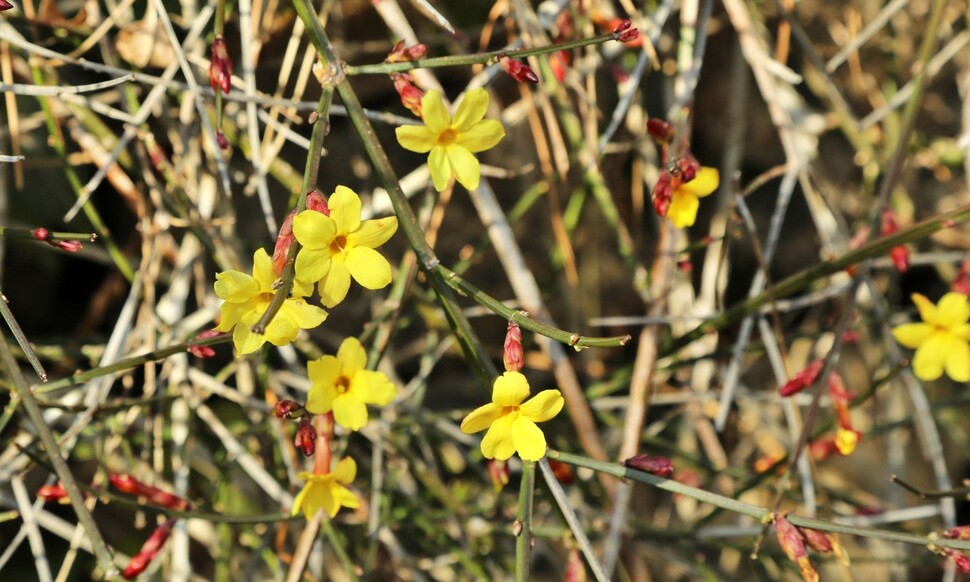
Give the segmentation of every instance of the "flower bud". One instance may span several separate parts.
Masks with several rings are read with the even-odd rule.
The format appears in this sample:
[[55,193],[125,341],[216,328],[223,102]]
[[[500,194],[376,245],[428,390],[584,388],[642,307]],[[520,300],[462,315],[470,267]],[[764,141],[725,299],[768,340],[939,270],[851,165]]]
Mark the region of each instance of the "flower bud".
[[521,330],[518,325],[510,321],[507,327],[507,334],[504,343],[503,356],[503,360],[506,371],[520,371],[524,364],[524,350],[522,344],[522,339]]
[[128,580],[132,580],[144,571],[147,567],[155,558],[171,534],[175,519],[173,518],[166,521],[153,532],[136,555],[130,561],[123,573],[123,577]]
[[52,246],[58,248],[67,252],[74,253],[80,251],[83,247],[82,243],[77,240],[60,240],[56,241],[51,241]]
[[[297,212],[295,207],[287,216],[280,228],[275,244],[272,259],[274,271],[277,276],[281,276],[288,256],[290,247],[294,239],[294,235],[292,229],[292,223]],[[306,198],[306,209],[322,213],[323,214],[329,216],[330,212],[326,199],[319,192],[314,189],[309,191]]]
[[665,120],[657,118],[649,118],[646,124],[648,134],[656,141],[660,143],[668,143],[672,142],[675,136],[675,131],[672,124]]
[[330,210],[326,198],[315,189],[311,189],[307,194],[306,203],[306,209],[321,213],[327,216],[330,216]]
[[59,482],[53,485],[45,485],[39,488],[36,493],[36,496],[47,501],[55,501],[61,503],[70,503],[66,490]]
[[216,141],[221,150],[226,151],[230,149],[230,143],[224,134],[221,130],[216,132]]
[[486,470],[496,492],[500,492],[509,481],[509,470],[507,462],[494,459],[489,459],[486,463]]
[[427,45],[420,43],[410,47],[405,47],[405,40],[401,40],[396,43],[386,59],[385,62],[389,63],[406,62],[423,59],[427,54],[428,50]]
[[316,445],[317,433],[312,424],[312,415],[306,415],[302,418],[296,433],[294,441],[295,446],[301,449],[304,455],[308,457],[314,454]]
[[32,233],[33,238],[40,241],[48,241],[50,236],[49,232],[46,228],[42,227],[38,227],[33,230]]
[[651,457],[646,455],[640,454],[625,460],[623,463],[626,467],[638,470],[661,477],[667,478],[671,477],[674,471],[674,466],[671,460],[665,457]]
[[9,10],[14,8],[14,5],[10,3],[6,0],[0,0],[0,12]]
[[[638,28],[631,28],[633,22],[627,18],[616,22],[616,26],[613,30],[613,38],[619,42],[628,43],[639,40],[640,34]],[[641,43],[635,43],[638,45]]]
[[689,151],[676,159],[675,164],[676,173],[680,178],[682,183],[686,183],[692,181],[696,176],[701,166],[698,160]]
[[818,359],[812,362],[804,369],[798,373],[783,386],[781,388],[779,392],[780,396],[785,397],[796,394],[809,387],[816,381],[824,365],[824,360]]
[[970,557],[961,551],[951,548],[942,548],[942,554],[957,567],[960,572],[966,574],[970,574]]
[[970,540],[970,525],[962,525],[949,529],[942,534],[942,538],[949,539]]
[[[216,352],[211,346],[195,345],[190,345],[187,349],[188,352],[200,358],[206,359],[214,357]],[[194,340],[202,340],[223,335],[223,333],[215,329],[209,329],[201,332],[195,336]]]
[[405,73],[392,73],[391,76],[395,89],[398,93],[404,106],[418,117],[422,118],[422,108],[421,101],[424,93],[414,85],[411,76]]
[[951,290],[955,292],[970,296],[970,258],[966,258],[963,262],[959,271],[951,286]]
[[573,483],[575,479],[575,475],[571,466],[565,463],[560,462],[553,459],[548,459],[549,465],[557,481],[563,485],[569,485]]
[[[895,269],[900,273],[904,273],[908,270],[909,262],[909,251],[906,245],[898,245],[890,249],[889,254]],[[891,208],[883,208],[882,217],[881,236],[887,236],[893,234],[898,230],[898,226],[895,215]]]
[[663,169],[653,190],[653,195],[652,195],[654,207],[658,215],[662,217],[666,216],[670,205],[673,190],[672,185],[672,178],[670,173],[667,169]]
[[818,530],[807,528],[798,528],[804,539],[806,545],[815,551],[821,553],[828,553],[833,551],[833,545],[831,540],[828,535]]
[[294,400],[288,399],[284,399],[276,402],[273,408],[273,412],[276,417],[281,419],[286,418],[293,418],[296,412],[302,410],[303,406]]
[[804,539],[800,530],[781,514],[775,514],[773,520],[777,536],[782,549],[790,560],[799,565],[803,579],[807,582],[818,581],[819,576],[808,557]]
[[535,72],[529,66],[518,60],[503,56],[499,61],[501,68],[510,76],[518,82],[538,83],[539,79]]
[[211,85],[214,92],[221,90],[225,94],[229,94],[231,90],[232,63],[228,53],[224,37],[218,34],[213,41],[211,48],[209,76]]
[[152,486],[143,483],[131,476],[126,474],[120,474],[110,473],[109,480],[113,486],[122,492],[147,498],[152,504],[177,510],[182,511],[191,507],[191,503],[177,496]]

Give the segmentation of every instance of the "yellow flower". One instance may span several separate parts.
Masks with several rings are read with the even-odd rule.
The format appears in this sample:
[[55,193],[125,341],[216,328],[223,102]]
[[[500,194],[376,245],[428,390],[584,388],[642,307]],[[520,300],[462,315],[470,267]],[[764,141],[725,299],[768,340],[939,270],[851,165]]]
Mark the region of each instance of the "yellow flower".
[[217,273],[214,287],[216,295],[225,301],[220,308],[221,318],[217,330],[224,332],[233,331],[233,342],[239,354],[248,354],[257,350],[267,341],[277,346],[287,345],[295,339],[301,329],[309,329],[319,326],[327,318],[327,312],[319,307],[308,304],[302,299],[313,290],[295,282],[291,296],[287,298],[262,335],[254,333],[251,329],[265,313],[276,292],[273,286],[277,279],[270,257],[264,249],[259,249],[253,255],[253,276],[233,270]]
[[308,375],[312,384],[305,409],[314,414],[322,414],[333,411],[335,421],[346,428],[355,431],[363,427],[368,419],[366,404],[385,405],[391,402],[398,390],[382,372],[364,370],[367,358],[364,348],[356,338],[351,337],[344,340],[339,349],[336,357],[328,355],[307,363]]
[[678,228],[688,227],[694,224],[699,206],[699,198],[708,196],[718,188],[719,182],[719,173],[717,169],[708,167],[701,167],[691,181],[683,183],[676,187],[672,193],[670,205],[667,211],[667,217]]
[[403,148],[420,153],[430,152],[428,163],[434,185],[437,191],[443,191],[453,173],[465,189],[472,190],[478,187],[480,179],[480,164],[473,154],[492,148],[505,136],[504,128],[498,120],[484,120],[489,100],[488,92],[480,88],[468,91],[456,109],[454,117],[450,117],[445,107],[440,93],[433,90],[427,92],[422,99],[422,112],[425,126],[403,126],[396,129],[397,139]]
[[342,506],[353,509],[359,507],[359,499],[345,486],[353,481],[356,475],[357,467],[353,457],[344,457],[334,470],[326,474],[316,474],[301,472],[298,477],[308,482],[295,498],[291,515],[295,515],[301,511],[309,521],[320,509],[324,510],[332,519]]
[[522,402],[529,396],[530,388],[527,379],[520,372],[508,371],[494,381],[491,403],[484,405],[471,412],[462,422],[460,430],[468,435],[489,428],[481,443],[481,450],[485,458],[505,460],[517,452],[522,460],[535,461],[543,457],[546,451],[546,441],[543,433],[535,423],[550,420],[563,408],[564,400],[558,390],[544,390],[527,402]]
[[349,289],[351,277],[367,289],[380,289],[391,283],[391,267],[387,260],[374,249],[387,241],[397,230],[398,222],[396,217],[361,221],[361,200],[354,191],[344,186],[338,186],[328,201],[330,216],[309,209],[300,213],[293,219],[293,233],[302,246],[296,260],[295,267],[297,280],[310,284],[317,283],[323,305],[331,309],[345,298]]
[[916,350],[913,362],[913,370],[916,376],[925,381],[937,380],[945,371],[949,377],[958,382],[970,382],[970,304],[966,295],[954,291],[944,295],[936,306],[922,294],[915,294],[911,296],[919,311],[922,322],[905,324],[893,328],[893,336],[902,345]]

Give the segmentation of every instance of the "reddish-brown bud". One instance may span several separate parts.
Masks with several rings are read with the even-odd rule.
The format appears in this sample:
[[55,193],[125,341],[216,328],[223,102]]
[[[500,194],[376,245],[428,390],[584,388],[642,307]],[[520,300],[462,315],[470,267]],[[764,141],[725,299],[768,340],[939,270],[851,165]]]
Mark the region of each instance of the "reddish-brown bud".
[[799,565],[803,579],[807,582],[813,582],[818,581],[819,577],[817,572],[808,557],[804,540],[800,530],[796,527],[781,514],[774,514],[774,524],[779,542],[783,550],[790,560]]
[[970,525],[962,525],[949,529],[942,534],[942,538],[949,539],[970,540]]
[[299,403],[290,399],[281,399],[274,405],[273,410],[274,415],[278,418],[293,418],[296,412],[302,410],[303,406]]
[[14,5],[9,2],[6,0],[0,0],[0,12],[10,10],[14,8]]
[[[895,269],[900,273],[904,273],[908,270],[909,264],[909,251],[906,245],[899,245],[890,249],[889,254]],[[895,215],[891,208],[883,208],[882,216],[881,235],[886,236],[893,234],[898,230],[898,226]]]
[[687,152],[675,160],[675,175],[679,176],[682,183],[686,183],[692,181],[696,176],[701,167],[699,161],[689,152]]
[[640,42],[634,43],[634,41],[638,41],[640,34],[638,28],[631,28],[632,24],[631,20],[627,19],[618,20],[613,30],[613,35],[614,39],[620,42],[635,44],[638,46]]
[[667,478],[671,477],[674,471],[674,466],[670,458],[662,457],[651,457],[646,455],[640,454],[625,460],[622,464],[627,467],[662,477]]
[[327,216],[330,216],[330,211],[327,200],[321,193],[314,189],[308,192],[306,200],[306,209],[321,213]]
[[420,43],[410,47],[405,47],[405,40],[400,40],[395,45],[385,60],[386,63],[407,62],[422,59],[427,55],[428,49],[427,45]]
[[574,471],[570,465],[552,459],[548,459],[549,466],[550,466],[557,481],[563,485],[569,485],[573,483],[575,479]]
[[688,273],[692,272],[693,268],[692,262],[688,259],[678,261],[677,266],[678,270],[684,273]]
[[50,237],[50,233],[46,228],[42,227],[38,227],[33,230],[32,233],[33,238],[40,241],[48,241]]
[[[297,213],[293,208],[287,216],[280,228],[275,244],[272,259],[273,268],[276,275],[281,276],[286,263],[290,247],[294,239],[292,224],[293,220]],[[329,216],[330,212],[326,199],[317,190],[310,190],[307,195],[306,202],[306,209],[322,213],[323,214]]]
[[31,231],[32,237],[37,240],[45,242],[51,246],[67,252],[75,253],[79,251],[83,248],[83,244],[77,240],[62,240],[55,238],[53,234],[47,229],[43,227],[38,227]]
[[667,169],[663,169],[653,190],[652,198],[655,210],[658,215],[662,217],[666,216],[670,205],[673,191],[671,174]]
[[[215,356],[215,351],[211,346],[195,345],[189,345],[187,351],[199,358],[207,359]],[[201,332],[193,339],[198,340],[203,340],[223,335],[223,333],[215,329],[209,329]]]
[[221,130],[216,132],[216,140],[217,144],[221,150],[225,151],[229,150],[230,146],[230,142],[229,141]]
[[966,258],[962,264],[958,273],[951,286],[951,290],[955,292],[970,296],[970,258]]
[[510,321],[507,327],[507,334],[504,342],[503,353],[503,360],[506,371],[520,371],[524,364],[524,350],[522,344],[522,337],[521,330],[518,325]]
[[224,37],[217,35],[213,41],[211,48],[209,73],[210,81],[213,91],[217,92],[220,90],[225,94],[229,94],[231,90],[232,66],[232,62],[229,56]]
[[572,59],[572,54],[568,51],[558,51],[549,55],[549,64],[555,78],[561,83],[564,81],[568,69],[571,65]]
[[147,567],[155,558],[171,534],[175,521],[174,517],[166,521],[153,532],[136,555],[130,561],[123,573],[123,577],[128,580],[133,579],[143,572]]
[[52,245],[59,249],[67,252],[74,253],[80,251],[83,247],[82,243],[77,240],[60,240],[56,241],[52,241]]
[[150,485],[144,484],[130,475],[113,473],[109,475],[109,480],[113,486],[122,492],[147,498],[152,504],[181,511],[191,507],[191,503],[179,497]]
[[55,501],[61,503],[69,503],[68,495],[64,487],[59,483],[52,485],[45,485],[39,488],[36,493],[36,496],[47,501]]
[[415,86],[411,77],[405,73],[392,73],[391,76],[395,89],[398,93],[404,106],[418,117],[422,118],[422,102],[423,92]]
[[509,481],[509,470],[507,462],[490,458],[486,463],[486,470],[496,492],[500,492]]
[[943,554],[948,560],[954,564],[961,573],[970,574],[970,557],[961,551],[951,548],[943,548]]
[[312,424],[312,415],[306,415],[302,418],[296,433],[294,441],[295,446],[301,449],[304,455],[308,457],[314,454],[316,445],[317,433]]
[[676,133],[672,124],[665,120],[657,118],[649,118],[646,124],[648,134],[656,141],[660,143],[670,143],[674,138]]
[[507,57],[500,58],[499,63],[502,69],[510,76],[518,82],[538,83],[539,79],[535,72],[529,66],[522,62],[511,58]]
[[824,365],[824,361],[820,359],[813,361],[804,369],[798,373],[783,386],[781,388],[779,392],[780,396],[785,397],[795,394],[811,386],[817,379]]
[[804,540],[808,547],[817,552],[822,553],[828,553],[833,551],[833,545],[831,539],[824,533],[818,530],[807,528],[799,528]]

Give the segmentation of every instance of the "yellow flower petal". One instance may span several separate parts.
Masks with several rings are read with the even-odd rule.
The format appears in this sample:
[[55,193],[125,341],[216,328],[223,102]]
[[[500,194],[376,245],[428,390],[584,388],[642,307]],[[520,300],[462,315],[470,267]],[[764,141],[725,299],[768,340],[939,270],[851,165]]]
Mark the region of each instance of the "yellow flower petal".
[[372,290],[381,289],[387,286],[392,280],[392,272],[390,264],[379,252],[370,248],[362,247],[357,247],[349,250],[347,254],[346,265],[354,280],[364,287]]
[[351,386],[351,392],[364,403],[382,406],[389,404],[393,400],[397,393],[397,388],[384,374],[379,372],[366,370],[361,370],[354,375]]
[[321,302],[325,307],[330,308],[334,307],[345,299],[350,286],[350,274],[346,265],[345,261],[334,258],[331,262],[331,267],[328,273],[320,282],[318,286]]
[[357,471],[357,465],[355,459],[352,457],[343,457],[331,473],[333,480],[339,483],[348,484],[350,483],[355,479]]
[[349,337],[344,339],[339,348],[336,357],[340,364],[340,374],[345,377],[352,378],[357,373],[366,367],[367,358],[367,354],[359,340],[354,337]]
[[957,382],[970,382],[970,345],[966,341],[954,338],[951,344],[947,349],[945,364],[945,372],[951,379]]
[[489,99],[487,91],[481,88],[477,88],[467,92],[458,105],[451,125],[454,130],[460,133],[467,131],[476,123],[484,118],[488,107]]
[[464,418],[461,424],[460,429],[463,433],[470,434],[476,433],[489,427],[502,416],[502,408],[492,403],[489,403],[477,408]]
[[336,225],[337,234],[346,236],[360,226],[361,212],[361,202],[359,196],[352,190],[346,186],[338,185],[328,201],[330,212],[330,217]]
[[348,235],[348,244],[358,247],[365,247],[374,249],[388,241],[396,231],[398,227],[398,222],[397,218],[392,216],[379,219],[374,219],[363,221],[358,229],[354,232]]
[[695,194],[682,188],[679,188],[673,192],[670,205],[667,212],[667,218],[678,228],[685,228],[694,224],[699,206],[699,200]]
[[435,90],[430,90],[422,97],[422,114],[425,124],[430,131],[436,136],[445,131],[451,123],[450,117],[444,105],[441,94]]
[[328,273],[332,264],[332,256],[329,248],[325,249],[316,249],[304,247],[298,252],[295,264],[295,278],[302,282],[314,283],[324,278]]
[[913,349],[917,348],[926,341],[935,333],[935,327],[924,322],[914,323],[903,324],[893,328],[892,333],[897,342],[906,347]]
[[296,338],[299,332],[300,328],[293,319],[286,314],[281,309],[266,327],[264,336],[265,340],[277,346],[283,346],[288,344]]
[[698,197],[705,197],[717,190],[719,183],[719,173],[717,169],[706,167],[701,167],[692,181],[681,184],[680,188],[689,192]]
[[[304,508],[307,494],[310,484],[308,483],[297,495],[294,500],[291,515],[294,516],[298,514]],[[305,473],[301,473],[301,478],[306,478],[302,476],[307,474]],[[306,518],[309,519],[313,516]]]
[[480,445],[482,453],[485,458],[501,460],[506,460],[512,456],[515,452],[515,445],[513,441],[512,428],[512,423],[514,419],[514,415],[508,414],[500,417],[490,426]]
[[231,330],[251,308],[250,302],[244,303],[235,303],[225,302],[220,308],[220,321],[216,329],[222,332],[227,332]]
[[479,162],[475,156],[464,147],[453,145],[444,149],[451,168],[460,184],[469,190],[473,190],[477,188],[479,184],[481,171]]
[[244,273],[237,271],[232,270],[217,273],[214,288],[216,295],[222,299],[229,302],[244,302],[260,292],[259,283],[252,277]]
[[293,221],[293,231],[296,238],[305,249],[322,250],[328,250],[337,233],[336,225],[331,218],[319,212],[308,210],[297,214]]
[[397,139],[400,145],[407,150],[419,153],[427,153],[437,145],[437,136],[425,126],[419,126],[407,125],[398,127],[395,130]]
[[452,174],[451,165],[446,154],[445,147],[437,146],[431,150],[428,161],[429,169],[431,173],[434,186],[437,191],[442,191],[447,187]]
[[337,394],[331,383],[323,386],[314,386],[308,394],[307,401],[305,406],[306,410],[314,414],[324,414],[333,410],[333,403],[334,399]]
[[928,298],[921,294],[917,293],[912,293],[911,298],[919,312],[921,319],[925,322],[933,324],[937,324],[936,317],[937,311],[935,305]]
[[278,278],[272,266],[272,260],[265,249],[259,248],[254,252],[253,263],[253,278],[258,281],[263,292],[270,292],[273,288],[273,284]]
[[949,292],[942,297],[937,305],[937,316],[942,326],[949,328],[958,324],[967,322],[970,317],[970,303],[967,296],[956,292]]
[[[351,509],[357,509],[360,505],[359,498],[348,489],[339,485],[335,485],[332,491],[333,496],[338,507],[345,507]],[[332,516],[332,517],[336,514],[336,510]]]
[[912,364],[914,374],[920,379],[926,381],[933,381],[942,376],[944,369],[944,363],[946,355],[941,349],[941,342],[937,341],[936,336],[933,336],[920,347],[916,351]]
[[534,422],[519,414],[512,423],[511,428],[512,438],[514,445],[516,451],[522,460],[527,461],[536,461],[540,459],[545,455],[546,449],[546,441],[543,433]]
[[358,431],[366,425],[368,418],[368,414],[365,404],[359,400],[345,393],[337,396],[333,401],[333,407],[334,419],[337,423],[351,431]]
[[560,412],[564,405],[564,400],[560,392],[556,390],[551,389],[542,391],[526,402],[519,406],[519,410],[520,414],[535,422],[544,422],[554,417]]
[[846,456],[850,455],[855,449],[859,441],[859,434],[852,430],[839,427],[834,442],[837,449],[841,455]]
[[319,326],[326,320],[328,313],[322,309],[299,299],[290,299],[285,301],[279,313],[284,314],[290,318],[301,329],[311,329]]
[[252,353],[259,349],[266,341],[264,336],[253,333],[248,325],[243,322],[239,322],[235,327],[233,333],[233,343],[237,351],[240,355],[244,355]]
[[503,407],[518,406],[524,399],[528,397],[530,389],[527,379],[521,373],[514,371],[505,371],[503,375],[497,378],[493,385],[492,401],[496,406]]
[[475,153],[490,149],[499,143],[505,137],[505,132],[504,128],[500,122],[496,120],[484,120],[477,123],[466,131],[459,134],[456,144],[467,149],[471,152]]
[[966,323],[955,326],[949,331],[955,336],[962,340],[970,342],[970,323]]
[[[318,359],[307,362],[308,377],[314,386],[322,385],[329,386],[333,386],[340,374],[341,370],[341,363],[334,355],[325,355]],[[313,390],[311,387],[311,395]]]

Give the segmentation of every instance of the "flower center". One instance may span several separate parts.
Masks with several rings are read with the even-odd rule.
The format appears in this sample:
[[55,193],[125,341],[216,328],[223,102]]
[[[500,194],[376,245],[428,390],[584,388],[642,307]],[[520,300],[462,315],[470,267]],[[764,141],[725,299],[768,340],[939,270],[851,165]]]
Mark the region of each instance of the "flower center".
[[447,146],[454,144],[457,140],[458,136],[456,131],[449,127],[442,132],[438,137],[438,145]]
[[338,254],[343,253],[347,245],[347,240],[346,236],[342,235],[337,235],[333,240],[330,245],[330,249],[333,254]]
[[335,387],[338,394],[343,394],[349,391],[350,387],[350,379],[345,376],[339,376],[335,383]]
[[514,414],[518,412],[519,406],[515,405],[516,406],[504,406],[502,409],[502,414],[503,416],[511,414]]

